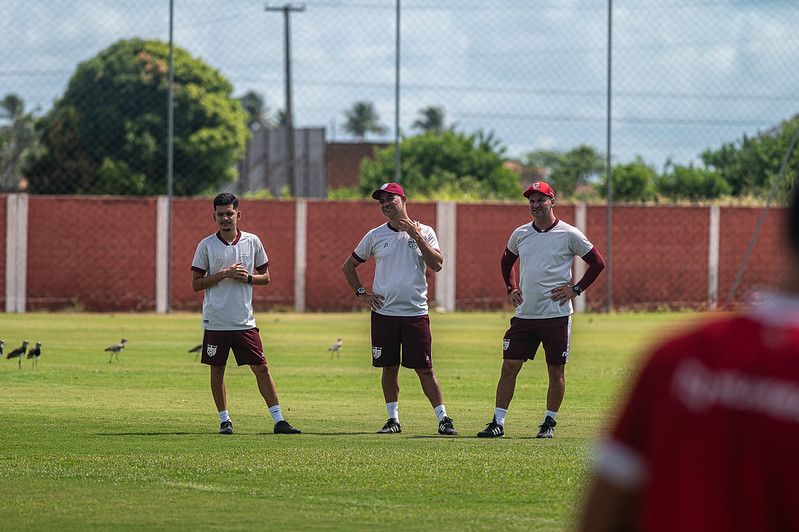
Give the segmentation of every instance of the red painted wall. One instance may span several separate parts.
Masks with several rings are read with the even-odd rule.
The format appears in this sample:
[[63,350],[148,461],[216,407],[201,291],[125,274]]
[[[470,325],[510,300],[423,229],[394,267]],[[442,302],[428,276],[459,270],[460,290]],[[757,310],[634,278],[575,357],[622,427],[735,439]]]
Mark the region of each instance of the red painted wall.
[[[27,306],[28,310],[78,308],[94,311],[152,311],[155,307],[156,198],[44,196],[29,196]],[[705,308],[708,296],[708,250],[710,209],[706,207],[670,207],[618,206],[613,209],[611,284],[615,309]],[[367,231],[386,222],[375,201],[307,201],[306,307],[311,312],[359,309],[340,267]],[[463,310],[509,308],[498,264],[512,229],[532,220],[525,202],[501,204],[461,204],[457,206],[456,308]],[[267,287],[256,287],[254,304],[258,310],[294,309],[296,204],[292,200],[242,200],[240,229],[258,234],[267,250],[272,281]],[[211,199],[174,199],[173,204],[173,230],[171,264],[172,309],[200,311],[203,295],[192,291],[190,266],[198,241],[216,231]],[[741,303],[753,290],[774,288],[785,271],[784,207],[769,210],[732,302]],[[720,211],[719,303],[724,306],[762,212],[762,207],[724,207]],[[588,206],[586,234],[607,260],[606,207]],[[0,298],[5,301],[6,196],[0,196]],[[605,310],[607,277],[604,272],[584,295],[589,310]],[[410,202],[407,209],[411,217],[436,228],[436,204]],[[357,270],[365,286],[371,286],[375,264],[371,258]],[[575,206],[558,204],[555,215],[573,225]],[[434,297],[436,275],[428,271],[429,297]],[[444,268],[452,267],[452,257],[445,257]]]

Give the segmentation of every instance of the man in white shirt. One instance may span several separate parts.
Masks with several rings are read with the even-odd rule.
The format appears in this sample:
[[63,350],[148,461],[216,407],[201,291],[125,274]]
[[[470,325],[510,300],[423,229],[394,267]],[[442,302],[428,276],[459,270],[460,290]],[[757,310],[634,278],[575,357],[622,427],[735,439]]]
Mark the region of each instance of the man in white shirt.
[[[522,194],[527,198],[534,221],[520,226],[512,233],[501,262],[502,273],[511,303],[517,309],[503,340],[503,364],[497,388],[494,418],[477,437],[503,437],[505,417],[514,393],[517,376],[526,360],[534,358],[539,345],[544,345],[549,381],[544,419],[539,427],[538,438],[553,438],[556,416],[565,392],[565,366],[569,357],[572,307],[571,300],[591,285],[605,266],[602,256],[580,230],[558,219],[554,214],[555,194],[551,186],[544,182],[535,182]],[[582,279],[572,285],[571,268],[575,256],[579,256],[589,265]],[[514,265],[520,259],[520,286],[516,285]]]
[[285,434],[301,433],[283,418],[274,383],[266,362],[258,329],[253,315],[252,298],[253,285],[267,285],[270,281],[267,256],[260,240],[256,235],[238,230],[237,224],[241,217],[236,196],[228,192],[215,197],[213,219],[219,228],[218,232],[203,239],[197,247],[192,264],[192,287],[195,292],[204,290],[202,325],[204,329],[201,362],[210,366],[212,394],[220,416],[220,434],[233,434],[232,424],[227,407],[224,375],[229,351],[233,350],[238,365],[249,365],[255,375],[259,390],[267,405],[275,423],[273,432]]
[[[398,433],[402,430],[398,418],[399,372],[400,365],[415,370],[420,380],[423,391],[433,407],[439,421],[438,432],[443,435],[457,435],[451,419],[447,415],[438,381],[432,367],[431,339],[428,313],[426,267],[436,272],[441,270],[443,262],[435,232],[431,227],[410,219],[406,210],[406,196],[398,183],[387,183],[372,193],[373,199],[378,200],[382,211],[388,222],[368,232],[342,266],[346,279],[360,301],[371,308],[372,365],[382,368],[382,387],[389,418],[385,426],[377,433]],[[369,292],[363,287],[355,269],[373,255],[376,265],[373,288]]]

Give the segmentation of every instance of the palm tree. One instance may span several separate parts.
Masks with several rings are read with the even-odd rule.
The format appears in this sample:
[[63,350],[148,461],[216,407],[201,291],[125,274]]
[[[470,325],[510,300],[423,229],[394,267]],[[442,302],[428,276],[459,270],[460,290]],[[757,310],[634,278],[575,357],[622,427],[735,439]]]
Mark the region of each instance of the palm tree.
[[363,142],[367,132],[379,134],[383,134],[387,131],[386,127],[379,123],[379,117],[372,103],[362,101],[354,104],[351,110],[344,114],[347,120],[344,126],[345,131],[356,136]]
[[440,136],[444,128],[444,111],[443,107],[431,106],[420,110],[419,112],[420,116],[412,125],[413,128],[421,129],[424,132],[433,131],[436,135]]
[[240,102],[248,117],[248,126],[250,130],[255,130],[261,128],[268,128],[273,122],[270,117],[263,96],[253,91],[248,91],[245,95],[240,98]]
[[32,113],[24,113],[24,100],[13,94],[8,94],[0,103],[0,119],[8,120],[10,124],[0,126],[0,191],[18,191],[21,174],[21,164],[25,156],[37,143],[37,137],[34,127],[35,118]]

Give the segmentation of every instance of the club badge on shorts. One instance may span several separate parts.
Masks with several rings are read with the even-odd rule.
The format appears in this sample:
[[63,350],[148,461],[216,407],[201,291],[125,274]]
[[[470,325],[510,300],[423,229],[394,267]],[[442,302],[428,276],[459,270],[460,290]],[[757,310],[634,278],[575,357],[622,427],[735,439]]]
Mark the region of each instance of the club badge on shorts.
[[503,340],[503,351],[505,351],[509,348],[510,340],[506,338],[504,339]]
[[217,351],[217,347],[216,345],[212,345],[208,344],[206,349],[206,353],[209,357],[213,357],[216,353]]
[[372,354],[374,359],[379,359],[382,354],[382,347],[373,346],[372,349]]

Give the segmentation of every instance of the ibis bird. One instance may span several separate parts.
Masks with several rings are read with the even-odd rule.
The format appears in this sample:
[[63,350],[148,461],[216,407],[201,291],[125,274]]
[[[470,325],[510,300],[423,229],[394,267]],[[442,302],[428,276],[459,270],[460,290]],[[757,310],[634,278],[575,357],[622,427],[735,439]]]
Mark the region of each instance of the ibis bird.
[[187,352],[192,353],[196,353],[195,357],[195,361],[196,361],[198,356],[202,349],[203,344],[199,344],[192,348]]
[[18,365],[21,370],[21,360],[27,348],[29,342],[26,340],[24,340],[22,346],[15,349],[7,354],[7,359],[19,358]]
[[38,360],[41,355],[41,348],[42,342],[36,342],[36,346],[29,349],[27,356],[28,359],[32,359],[32,370],[34,367],[38,368]]
[[118,354],[123,350],[128,339],[123,337],[120,343],[110,346],[104,350],[111,353],[109,362],[110,364],[115,356],[118,362]]
[[331,357],[332,359],[335,353],[340,359],[340,351],[343,345],[343,341],[341,337],[339,337],[337,341],[328,348],[328,351],[332,352],[331,353]]

